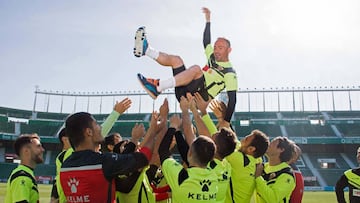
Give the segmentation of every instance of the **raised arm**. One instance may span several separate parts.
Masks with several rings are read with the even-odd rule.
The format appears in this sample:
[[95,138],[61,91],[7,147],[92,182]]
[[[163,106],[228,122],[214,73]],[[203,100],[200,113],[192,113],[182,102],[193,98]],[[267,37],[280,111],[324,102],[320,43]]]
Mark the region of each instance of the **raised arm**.
[[176,131],[176,129],[172,127],[169,127],[159,146],[159,147],[158,151],[161,164],[168,158],[171,156],[170,147],[174,134]]
[[229,100],[228,103],[225,116],[224,119],[224,120],[226,123],[227,121],[226,126],[221,126],[224,127],[230,127],[230,124],[231,118],[234,112],[236,103],[237,102],[236,99],[236,91],[229,91],[227,92]]
[[190,101],[189,103],[188,99],[183,96],[180,99],[180,108],[182,112],[182,126],[183,132],[185,136],[185,139],[189,146],[191,145],[194,140],[195,140],[196,136],[193,130],[193,126],[191,120],[189,111],[190,105]]
[[157,139],[156,139],[153,151],[152,159],[150,161],[150,165],[155,165],[159,167],[161,164],[158,152],[160,143],[165,135],[167,130],[167,121],[169,110],[168,102],[167,99],[164,99],[164,101],[162,105],[160,106],[159,111],[158,129],[157,132]]
[[[212,136],[218,130],[215,125],[207,111],[208,110],[206,110],[210,102],[210,99],[209,101],[205,101],[199,93],[195,93],[194,95],[194,99],[195,103],[201,114],[201,118],[202,122],[201,123],[205,126],[206,130],[204,134],[201,135],[205,135]],[[206,133],[208,134],[205,134]]]
[[145,135],[145,139],[143,141],[141,145],[142,147],[140,148],[148,148],[152,155],[152,150],[153,152],[156,137],[158,128],[157,122],[159,117],[158,113],[154,111],[151,116],[150,126],[149,127]]
[[[167,130],[167,126],[169,110],[168,100],[165,97],[163,104],[160,106],[159,111],[159,120],[160,122],[158,126],[158,135],[157,140],[158,140],[157,144],[159,145]],[[156,151],[157,153],[157,148]]]
[[132,129],[130,142],[127,143],[124,149],[123,154],[128,153],[136,151],[137,148],[139,143],[139,140],[145,136],[146,132],[145,133],[145,128],[143,124],[140,124],[136,123]]
[[206,23],[203,35],[203,45],[205,49],[211,42],[210,25],[210,10],[208,8],[204,7],[203,6],[202,10],[205,15],[205,16]]
[[121,114],[122,114],[131,107],[132,101],[128,98],[126,98],[119,102],[117,101],[115,105],[113,110],[106,119],[101,125],[101,133],[103,137],[107,136],[114,124]]
[[[205,123],[202,119],[202,115],[199,112],[200,108],[206,108],[205,109],[205,113],[206,111],[206,110],[208,102],[204,101],[203,99],[201,100],[205,102],[203,103],[199,102],[199,103],[197,102],[196,95],[200,95],[199,93],[195,93],[195,94],[193,97],[191,94],[187,94],[187,98],[190,103],[190,109],[193,115],[196,127],[199,135],[202,135],[206,136],[211,137],[211,134]],[[202,106],[201,105],[204,105],[205,107]],[[199,105],[201,106],[202,107],[199,107]],[[200,97],[202,98],[201,95]]]
[[179,115],[174,114],[170,119],[170,127],[176,129],[175,135],[176,143],[177,147],[183,161],[189,166],[188,160],[187,159],[187,155],[189,148],[189,146],[186,141],[184,137],[182,132],[180,131],[180,127],[182,124],[182,120],[179,116]]
[[[224,119],[227,117],[227,116],[229,109],[223,102],[216,100],[212,100],[209,106],[209,107],[213,112],[215,116],[216,116],[218,120],[218,124],[217,127],[218,129],[222,127],[230,128],[230,120],[228,121]],[[235,98],[236,100],[236,97]],[[232,113],[231,114],[232,116]],[[231,116],[230,117],[231,119]]]

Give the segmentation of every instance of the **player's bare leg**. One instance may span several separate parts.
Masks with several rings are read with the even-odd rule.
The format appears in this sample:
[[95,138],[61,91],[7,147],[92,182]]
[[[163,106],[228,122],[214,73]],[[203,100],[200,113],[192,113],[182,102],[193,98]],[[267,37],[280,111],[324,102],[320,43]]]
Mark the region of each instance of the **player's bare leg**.
[[[138,79],[145,90],[153,99],[156,99],[159,94],[164,90],[170,88],[187,85],[192,81],[201,77],[203,73],[200,67],[195,65],[177,74],[173,77],[166,79],[161,79],[161,83],[159,79],[147,78],[140,73],[137,75]],[[143,27],[138,28],[135,35],[135,39],[134,54],[137,58],[145,55],[153,59],[158,63],[163,66],[168,66],[173,68],[171,69],[176,69],[184,66],[182,58],[176,55],[173,55],[158,51],[154,49],[149,45],[145,31],[145,27],[141,26]]]

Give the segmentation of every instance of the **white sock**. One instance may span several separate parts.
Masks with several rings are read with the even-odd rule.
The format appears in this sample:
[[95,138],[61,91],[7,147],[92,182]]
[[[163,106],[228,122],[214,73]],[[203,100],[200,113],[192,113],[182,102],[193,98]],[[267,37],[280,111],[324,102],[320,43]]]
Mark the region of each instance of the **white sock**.
[[158,51],[153,48],[149,46],[148,47],[145,53],[145,55],[146,55],[155,60],[157,59],[159,55],[159,51]]
[[175,79],[176,78],[173,77],[163,80],[160,79],[159,84],[159,86],[157,86],[157,90],[160,92],[166,89],[173,88],[175,87]]

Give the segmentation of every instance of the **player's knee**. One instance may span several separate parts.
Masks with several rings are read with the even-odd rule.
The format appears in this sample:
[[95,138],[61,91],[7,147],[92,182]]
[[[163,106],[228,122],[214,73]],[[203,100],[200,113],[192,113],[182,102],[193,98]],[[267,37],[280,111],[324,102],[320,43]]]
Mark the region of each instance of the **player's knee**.
[[183,65],[184,64],[182,58],[180,56],[176,55],[172,55],[171,60],[171,62],[172,66],[176,68],[177,67],[179,67]]
[[194,65],[188,68],[193,72],[193,74],[197,76],[201,76],[202,75],[202,71],[200,66],[196,65]]

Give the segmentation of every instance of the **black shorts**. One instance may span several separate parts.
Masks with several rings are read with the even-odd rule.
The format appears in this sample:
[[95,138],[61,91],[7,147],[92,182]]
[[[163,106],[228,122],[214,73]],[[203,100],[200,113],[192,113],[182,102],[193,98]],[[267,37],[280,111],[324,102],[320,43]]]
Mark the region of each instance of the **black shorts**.
[[[178,101],[180,102],[181,95],[186,97],[186,93],[191,93],[193,96],[195,92],[199,92],[202,97],[205,101],[208,101],[209,97],[209,96],[205,87],[205,80],[204,75],[200,78],[192,81],[187,85],[183,86],[175,87],[175,94]],[[173,76],[177,75],[178,74],[186,69],[184,65],[173,70]]]

